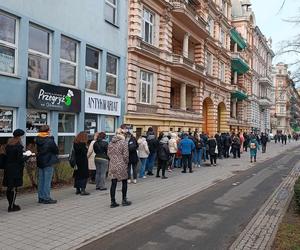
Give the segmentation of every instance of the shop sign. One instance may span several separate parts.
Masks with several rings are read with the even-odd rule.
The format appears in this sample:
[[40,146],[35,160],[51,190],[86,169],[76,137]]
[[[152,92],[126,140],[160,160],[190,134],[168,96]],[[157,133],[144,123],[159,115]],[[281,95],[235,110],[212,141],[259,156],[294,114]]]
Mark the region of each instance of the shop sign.
[[53,110],[67,112],[81,112],[81,91],[77,89],[70,88],[64,87],[48,84],[40,83],[32,81],[28,81],[27,86],[27,108],[32,109],[49,110]]
[[101,95],[93,93],[85,92],[85,113],[100,114],[115,116],[120,116],[121,114],[121,99],[119,98],[109,96]]

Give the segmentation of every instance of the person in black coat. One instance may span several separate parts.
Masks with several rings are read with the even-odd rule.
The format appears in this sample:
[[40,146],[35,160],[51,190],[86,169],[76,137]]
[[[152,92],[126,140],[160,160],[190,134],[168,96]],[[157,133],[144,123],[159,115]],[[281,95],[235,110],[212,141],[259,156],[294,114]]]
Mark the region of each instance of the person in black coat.
[[86,191],[86,187],[89,176],[88,161],[87,155],[88,147],[87,149],[88,136],[86,132],[80,132],[76,137],[74,141],[73,148],[75,155],[76,166],[75,166],[73,175],[74,179],[74,186],[76,189],[76,194],[86,195],[90,195]]
[[9,139],[7,145],[5,149],[5,156],[4,173],[3,186],[7,187],[6,194],[9,205],[8,212],[13,212],[21,210],[20,206],[16,205],[15,202],[17,194],[17,188],[23,185],[23,178],[24,162],[28,159],[30,155],[24,156],[24,148],[21,141],[21,137],[26,133],[22,130],[18,129],[13,132],[14,137]]
[[38,202],[44,204],[54,204],[58,202],[50,197],[50,193],[51,187],[51,183],[54,171],[54,165],[59,161],[57,156],[59,151],[53,136],[50,136],[50,129],[48,125],[43,125],[39,130],[38,135],[36,139],[37,151],[37,156],[38,178]]
[[265,133],[261,133],[261,139],[262,149],[262,153],[265,153],[266,151],[267,144],[268,140],[268,138]]
[[136,138],[129,132],[128,131],[126,140],[128,141],[129,156],[128,171],[128,183],[131,183],[131,171],[132,169],[133,177],[133,183],[136,184],[137,182],[137,164],[139,160],[138,153],[137,155],[138,144]]
[[160,169],[162,169],[162,179],[166,179],[169,178],[165,176],[165,171],[167,167],[170,157],[170,153],[168,143],[169,139],[166,136],[162,138],[159,144],[158,150],[158,154],[159,164],[157,168],[157,172],[156,177],[159,178],[160,176]]
[[208,151],[210,158],[211,165],[212,165],[216,166],[217,156],[218,155],[216,151],[217,147],[217,140],[212,136],[208,139],[207,143],[208,147]]

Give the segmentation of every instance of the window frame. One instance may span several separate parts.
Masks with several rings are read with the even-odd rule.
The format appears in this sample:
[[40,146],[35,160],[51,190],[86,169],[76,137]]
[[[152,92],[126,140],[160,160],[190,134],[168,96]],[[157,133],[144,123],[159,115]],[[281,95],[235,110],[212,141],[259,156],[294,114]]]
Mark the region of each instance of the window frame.
[[[60,46],[61,44],[62,37],[64,37],[70,40],[72,40],[76,42],[76,62],[74,62],[61,58],[61,46],[60,49],[59,68],[59,81],[61,86],[71,87],[76,88],[78,87],[78,80],[79,82],[78,76],[79,68],[78,70],[79,64],[79,45],[80,47],[79,41],[76,40],[65,35],[61,34],[60,39]],[[64,83],[61,82],[61,78],[60,71],[61,63],[73,66],[75,66],[75,81],[74,85],[71,85]]]
[[[52,60],[51,56],[52,54],[52,33],[51,31],[36,24],[32,23],[31,23],[28,25],[35,27],[33,28],[39,29],[48,33],[49,35],[48,41],[49,45],[49,55],[43,53],[29,48],[29,45],[28,48],[28,61],[30,55],[42,57],[47,59],[49,63],[48,64],[48,80],[45,80],[32,77],[28,77],[29,80],[32,80],[45,83],[51,83],[51,79],[52,79],[51,75],[52,67],[51,68]],[[28,68],[27,70],[27,77],[28,75]],[[28,35],[29,37],[29,32]]]
[[0,40],[0,46],[11,49],[14,49],[15,53],[14,60],[14,73],[4,72],[5,71],[0,71],[0,75],[12,76],[14,77],[18,76],[18,67],[19,49],[19,18],[13,15],[11,15],[5,12],[0,10],[0,15],[8,16],[9,17],[15,19],[15,31],[14,29],[15,35],[15,43],[13,44],[9,42],[2,40]]
[[[106,64],[105,81],[106,79],[105,86],[105,91],[106,95],[113,96],[118,96],[118,90],[119,82],[118,84],[119,74],[119,62],[120,58],[119,57],[109,53],[107,53],[106,60]],[[107,63],[108,59],[107,61],[108,56],[109,56],[113,57],[117,59],[116,68],[116,75],[107,72]],[[107,90],[107,78],[108,76],[113,77],[116,79],[116,93],[108,93]]]
[[226,45],[226,34],[223,28],[221,26],[220,28],[220,36],[219,40],[223,48],[224,47],[225,49]]
[[74,115],[74,132],[59,132],[57,129],[57,134],[58,138],[60,136],[76,136],[77,128],[78,115],[76,113],[60,112],[58,114],[58,125],[59,123],[59,115],[62,114]]
[[[147,8],[143,7],[142,18],[143,22],[142,27],[142,40],[147,43],[151,45],[154,45],[155,41],[155,13]],[[152,33],[149,37],[151,41],[152,42],[146,41],[145,30],[145,22],[148,22],[152,29]],[[145,11],[149,13],[151,16],[152,14],[153,19],[153,23],[150,23],[150,21],[146,21],[145,17],[144,16]]]
[[[85,56],[85,70],[84,74],[85,80],[85,89],[89,91],[98,93],[100,89],[101,67],[101,50],[95,48],[91,46],[87,45],[86,48],[86,50],[89,49],[97,51],[99,53],[98,58],[98,69],[93,68],[86,65],[86,57],[87,53]],[[95,90],[91,89],[86,87],[86,71],[91,71],[98,74],[97,85],[97,89]],[[117,71],[118,73],[118,70]]]
[[[213,54],[208,51],[206,51],[206,65],[207,63],[206,71],[208,75],[213,76]],[[209,55],[211,60],[209,62],[208,59]],[[207,66],[211,65],[210,66],[210,67]]]
[[13,112],[12,119],[13,117],[12,128],[12,132],[10,133],[1,133],[0,131],[0,137],[11,137],[13,136],[13,132],[16,128],[17,123],[16,120],[17,116],[16,112],[17,112],[16,108],[15,108],[0,106],[0,111],[1,109],[5,110],[9,110]]
[[[141,69],[140,71],[139,92],[139,103],[144,104],[151,105],[152,103],[153,90],[154,78],[154,73],[146,70]],[[150,95],[149,98],[150,102],[143,102],[142,99],[142,89],[143,83],[145,83],[147,87],[146,90],[146,101],[148,96],[149,95]],[[143,73],[150,74],[152,77],[152,82],[149,82],[142,79],[142,75]],[[150,93],[147,93],[148,87],[149,84],[150,86]]]
[[209,15],[208,20],[207,24],[208,22],[207,28],[210,35],[210,36],[214,37],[214,19],[210,16]]
[[[116,116],[106,115],[103,117],[104,121],[104,127],[103,129],[107,135],[114,135],[117,128],[117,118]],[[113,132],[109,131],[110,132],[106,131],[105,122],[106,124],[106,118],[109,118],[107,117],[115,119],[114,120],[114,130]]]
[[119,25],[118,24],[118,0],[116,0],[116,2],[117,3],[113,4],[108,0],[105,0],[104,5],[105,3],[105,6],[106,7],[107,4],[108,5],[114,9],[115,21],[115,23],[110,21],[111,20],[107,20],[107,18],[105,16],[105,9],[107,8],[105,8],[104,9],[104,17],[105,21],[115,26]]

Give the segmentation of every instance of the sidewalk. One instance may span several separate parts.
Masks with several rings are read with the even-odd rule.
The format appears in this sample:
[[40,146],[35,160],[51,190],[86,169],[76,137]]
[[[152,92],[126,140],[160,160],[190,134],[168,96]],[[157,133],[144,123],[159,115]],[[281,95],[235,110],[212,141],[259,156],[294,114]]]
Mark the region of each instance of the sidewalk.
[[[101,192],[94,190],[94,186],[88,186],[87,190],[91,192],[90,196],[76,196],[73,188],[66,188],[53,191],[53,198],[58,199],[58,203],[54,205],[44,205],[36,203],[36,194],[27,194],[17,198],[17,203],[22,207],[22,211],[14,213],[7,213],[7,202],[5,198],[0,201],[0,249],[6,250],[15,249],[31,250],[38,249],[75,249],[85,244],[155,212],[204,189],[208,188],[216,183],[232,176],[239,171],[243,171],[251,167],[249,160],[249,153],[243,153],[241,159],[234,159],[220,160],[217,167],[204,167],[197,169],[191,174],[181,174],[179,169],[171,173],[167,173],[169,179],[164,180],[153,177],[141,180],[136,184],[130,184],[128,191],[128,198],[133,202],[132,206],[112,209],[109,207],[110,203],[109,191]],[[285,146],[279,144],[269,143],[266,154],[258,153],[258,163],[276,156],[284,151],[296,146],[300,143],[293,142]],[[119,182],[117,196],[118,202],[121,199],[120,184]]]

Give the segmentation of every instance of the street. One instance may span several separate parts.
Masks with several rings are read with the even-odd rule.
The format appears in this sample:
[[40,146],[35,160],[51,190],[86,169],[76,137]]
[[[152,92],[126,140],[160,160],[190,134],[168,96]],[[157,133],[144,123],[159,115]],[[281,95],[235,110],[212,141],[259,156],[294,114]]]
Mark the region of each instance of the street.
[[222,182],[202,192],[196,194],[182,201],[160,211],[146,218],[117,231],[86,246],[81,248],[82,250],[103,249],[107,250],[112,249],[116,250],[133,249],[150,250],[185,249],[218,250],[227,249],[231,245],[258,210],[289,173],[293,167],[300,159],[299,148],[293,150],[279,155],[262,163],[258,164],[254,167]]

